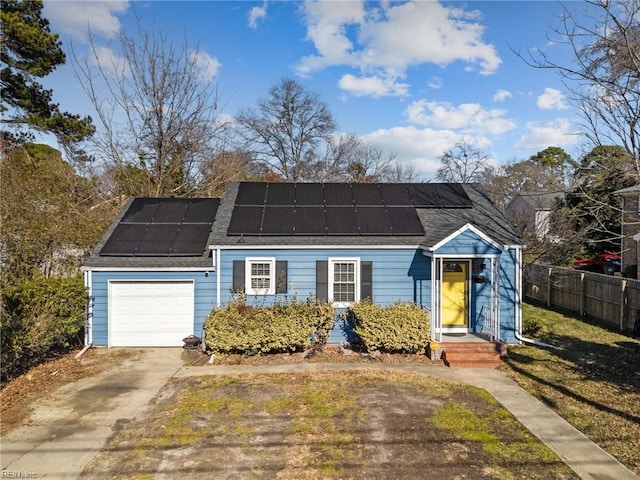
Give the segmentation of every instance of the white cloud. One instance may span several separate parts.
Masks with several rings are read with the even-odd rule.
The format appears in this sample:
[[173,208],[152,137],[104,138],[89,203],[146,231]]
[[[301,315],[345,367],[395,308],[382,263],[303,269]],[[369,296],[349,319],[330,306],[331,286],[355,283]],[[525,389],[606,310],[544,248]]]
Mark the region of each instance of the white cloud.
[[190,50],[189,53],[191,59],[195,62],[196,66],[200,71],[200,79],[204,82],[210,82],[214,80],[221,66],[222,66],[218,60],[207,53],[203,51]]
[[388,129],[380,129],[361,136],[363,142],[396,154],[396,161],[402,164],[414,167],[421,180],[430,180],[435,178],[440,164],[440,156],[447,150],[452,148],[461,138],[483,150],[488,150],[491,146],[490,140],[483,136],[462,136],[458,133],[450,130],[439,130],[427,128],[421,129],[414,126],[396,127]]
[[63,1],[45,0],[43,14],[51,23],[53,31],[65,33],[79,40],[87,41],[89,32],[110,38],[119,32],[121,26],[117,15],[126,12],[129,7],[129,1]]
[[257,6],[250,9],[249,14],[249,24],[248,22],[249,27],[255,30],[257,27],[258,21],[266,17],[267,11],[267,2],[265,1],[261,7]]
[[440,89],[442,86],[442,78],[436,76],[431,79],[427,84],[427,86],[433,89]]
[[538,97],[537,102],[538,107],[544,110],[553,110],[551,109],[560,110],[567,109],[568,106],[565,100],[566,98],[564,94],[559,90],[552,88],[545,88],[544,93]]
[[429,63],[445,66],[456,61],[466,62],[469,69],[485,74],[494,73],[502,62],[493,45],[483,42],[484,27],[478,22],[478,13],[454,7],[445,7],[436,2],[411,1],[400,4],[384,2],[382,7],[371,7],[362,2],[341,2],[339,9],[334,2],[306,2],[303,7],[304,19],[307,25],[307,38],[314,43],[317,54],[302,58],[297,67],[298,74],[305,75],[334,65],[344,65],[359,69],[363,76],[402,77],[409,67]]
[[340,78],[338,85],[341,89],[356,96],[370,96],[374,97],[393,96],[405,96],[408,92],[408,85],[404,83],[399,83],[392,79],[385,79],[378,77],[363,77],[357,78],[349,73]]
[[119,56],[111,49],[107,47],[95,47],[93,54],[89,58],[92,65],[97,66],[108,76],[129,77],[131,73],[130,66],[125,58]]
[[512,97],[512,93],[508,91],[503,89],[498,89],[500,90],[497,90],[493,97],[493,101],[497,103],[505,101],[507,99]]
[[468,103],[455,106],[447,102],[420,100],[409,105],[405,112],[409,121],[414,124],[454,130],[469,134],[484,134],[499,135],[517,127],[512,120],[505,118],[506,111],[499,109],[487,109],[476,103]]
[[543,124],[536,122],[529,122],[526,126],[527,131],[520,138],[514,146],[517,150],[539,151],[549,146],[567,147],[577,144],[580,138],[578,133],[567,118],[560,118],[553,121]]

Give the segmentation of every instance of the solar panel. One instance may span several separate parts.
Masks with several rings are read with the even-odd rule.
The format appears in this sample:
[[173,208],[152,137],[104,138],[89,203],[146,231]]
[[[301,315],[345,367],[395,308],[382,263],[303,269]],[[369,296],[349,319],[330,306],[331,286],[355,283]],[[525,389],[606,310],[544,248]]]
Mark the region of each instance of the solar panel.
[[171,224],[149,224],[135,252],[135,255],[154,256],[162,256],[170,254],[170,249],[179,228],[178,224],[175,223]]
[[251,205],[255,206],[264,204],[266,199],[266,194],[267,184],[263,182],[247,182],[243,183],[240,183],[238,192],[235,203],[237,205]]
[[118,224],[101,250],[100,255],[106,255],[133,256],[147,228],[147,224]]
[[294,210],[293,206],[289,207],[276,207],[266,206],[264,210],[264,220],[263,220],[261,233],[264,235],[292,235],[294,232]]
[[295,187],[295,194],[296,192],[295,201],[297,206],[320,206],[324,204],[324,194],[323,185],[319,183],[297,183]]
[[386,210],[384,207],[358,207],[356,212],[358,220],[360,235],[392,235],[392,230],[391,223]]
[[221,200],[217,198],[198,198],[196,199],[192,199],[184,217],[184,223],[205,223],[212,224],[215,218]]
[[261,231],[263,212],[263,206],[235,206],[233,212],[227,233],[230,235],[238,235],[242,234],[251,235],[259,235]]
[[384,203],[379,188],[377,184],[364,184],[356,183],[351,185],[354,201],[356,206],[380,206]]
[[295,184],[287,183],[269,183],[267,187],[266,205],[289,206],[293,206],[295,198]]
[[328,183],[324,185],[324,192],[325,204],[328,206],[353,206],[353,197],[350,184],[342,183]]
[[155,223],[178,223],[182,222],[189,206],[189,199],[168,199],[161,202],[158,209],[153,217],[152,222]]
[[183,256],[200,255],[204,253],[211,228],[210,224],[198,223],[200,224],[185,224],[181,225],[171,246],[170,251],[170,256]]
[[326,235],[326,220],[324,207],[296,207],[294,214],[294,234],[299,235]]
[[393,231],[393,235],[423,235],[425,232],[416,210],[414,207],[388,207],[387,210]]
[[132,202],[122,219],[121,222],[133,222],[150,223],[161,204],[162,200],[154,198],[135,198]]
[[415,207],[458,208],[467,208],[472,206],[472,203],[461,184],[449,184],[413,184],[409,185],[409,191],[414,203]]
[[379,187],[385,205],[390,206],[412,206],[413,202],[406,185],[400,184],[380,184]]
[[358,235],[358,225],[355,210],[353,207],[338,207],[327,207],[326,210],[327,234],[332,235]]

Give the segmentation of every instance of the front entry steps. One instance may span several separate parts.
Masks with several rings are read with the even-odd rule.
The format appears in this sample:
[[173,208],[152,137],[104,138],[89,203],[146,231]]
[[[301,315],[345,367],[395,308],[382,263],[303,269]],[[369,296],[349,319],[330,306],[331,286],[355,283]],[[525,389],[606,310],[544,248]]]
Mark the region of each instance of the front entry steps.
[[483,368],[496,368],[502,365],[502,357],[506,355],[506,344],[501,342],[493,342],[489,341],[483,342],[445,342],[440,343],[441,354],[441,358],[446,366],[450,367]]

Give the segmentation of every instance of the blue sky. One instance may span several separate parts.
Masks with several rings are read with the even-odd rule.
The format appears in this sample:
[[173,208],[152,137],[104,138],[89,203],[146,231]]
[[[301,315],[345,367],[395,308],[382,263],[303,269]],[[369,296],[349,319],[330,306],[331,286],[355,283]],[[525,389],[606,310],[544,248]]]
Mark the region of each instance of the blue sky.
[[[581,140],[577,132],[579,119],[556,72],[529,67],[512,52],[539,49],[560,62],[572,62],[569,50],[557,40],[551,28],[559,25],[563,6],[556,1],[495,1],[439,2],[426,0],[397,2],[321,1],[258,1],[87,1],[45,0],[44,16],[49,19],[52,31],[59,33],[67,53],[71,45],[81,58],[87,51],[87,29],[89,25],[106,58],[118,55],[113,40],[120,30],[136,34],[136,14],[145,28],[162,32],[181,46],[185,43],[199,48],[204,76],[219,86],[221,115],[231,117],[241,108],[254,106],[282,78],[293,78],[327,103],[338,124],[338,132],[356,134],[366,142],[397,154],[396,161],[414,166],[422,181],[433,179],[439,164],[438,157],[462,138],[490,155],[495,166],[525,159],[548,146],[559,146],[577,157]],[[89,101],[84,96],[69,61],[44,81],[63,110],[93,115]],[[587,3],[574,1],[563,5],[579,13],[587,10]]]

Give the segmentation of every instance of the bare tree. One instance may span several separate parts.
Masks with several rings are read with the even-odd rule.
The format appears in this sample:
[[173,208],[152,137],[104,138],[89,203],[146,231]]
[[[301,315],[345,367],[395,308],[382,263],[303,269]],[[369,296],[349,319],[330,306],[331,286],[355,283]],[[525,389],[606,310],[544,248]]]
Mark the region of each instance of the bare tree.
[[174,48],[163,34],[146,32],[139,25],[134,37],[122,31],[117,38],[117,48],[108,61],[104,61],[106,50],[91,37],[89,58],[80,60],[74,52],[76,74],[96,111],[99,127],[94,138],[95,155],[117,174],[119,193],[131,195],[162,196],[178,196],[188,194],[198,181],[199,165],[213,156],[216,144],[225,130],[225,125],[219,122],[216,115],[218,99],[216,86],[203,72],[201,65],[208,57],[198,49],[190,49],[186,43],[179,49]]
[[438,170],[437,178],[446,182],[451,182],[470,183],[479,181],[483,173],[489,165],[489,156],[466,141],[462,139],[451,149],[444,152],[440,159],[441,165]]
[[[331,147],[331,137],[336,127],[335,121],[327,105],[315,94],[307,91],[298,83],[290,79],[285,79],[270,89],[267,97],[260,100],[257,109],[244,109],[237,115],[236,120],[239,126],[239,133],[246,144],[245,148],[252,153],[255,160],[264,165],[285,180],[294,181],[315,180],[315,178],[305,178],[305,172],[309,166],[317,163],[322,156],[321,147]],[[332,159],[325,159],[324,163],[334,163]]]
[[236,151],[218,153],[200,166],[201,178],[196,193],[203,196],[218,197],[223,195],[229,182],[240,181],[245,181],[261,177],[267,172],[256,171],[252,166],[251,158],[246,152]]
[[561,77],[571,100],[583,117],[582,132],[594,146],[613,145],[622,145],[634,159],[636,174],[640,177],[640,0],[587,0],[587,4],[595,8],[595,14],[580,18],[569,10],[565,10],[559,27],[554,28],[554,33],[560,38],[553,38],[554,42],[567,44],[573,52],[573,62],[569,64],[558,63],[541,50],[518,55],[533,67],[556,70]]
[[326,138],[313,155],[314,160],[309,159],[309,162],[303,165],[303,178],[316,181],[330,182],[343,181],[349,178],[348,171],[350,166],[361,153],[363,149],[362,141],[356,136],[351,134],[337,136],[331,135]]

